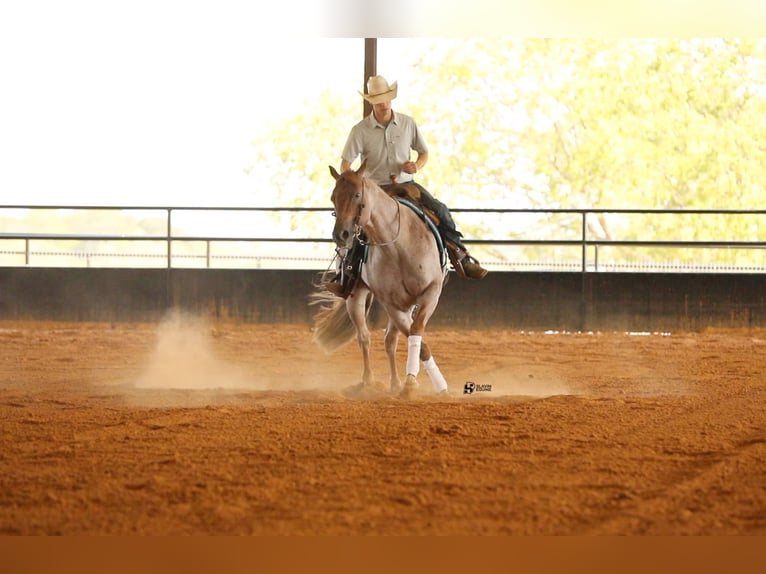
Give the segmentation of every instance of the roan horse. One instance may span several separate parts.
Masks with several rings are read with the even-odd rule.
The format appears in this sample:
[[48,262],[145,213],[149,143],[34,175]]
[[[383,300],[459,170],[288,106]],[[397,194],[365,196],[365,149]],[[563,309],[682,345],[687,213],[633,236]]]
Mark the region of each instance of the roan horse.
[[[332,236],[339,248],[350,248],[353,240],[363,231],[368,250],[360,278],[350,296],[345,300],[324,291],[315,294],[314,303],[324,298],[325,304],[315,315],[314,341],[328,354],[352,339],[355,333],[363,358],[362,388],[369,388],[374,383],[370,363],[370,333],[367,323],[367,315],[374,296],[389,316],[384,339],[390,374],[390,391],[406,398],[414,393],[421,364],[426,371],[436,392],[443,393],[447,391],[447,383],[423,338],[427,323],[436,309],[447,275],[447,269],[434,236],[427,225],[417,213],[389,195],[373,181],[363,177],[365,166],[364,162],[357,171],[349,170],[340,175],[331,165],[329,170],[336,181],[331,197],[336,219]],[[403,386],[397,370],[396,357],[399,332],[407,336],[406,378]]]

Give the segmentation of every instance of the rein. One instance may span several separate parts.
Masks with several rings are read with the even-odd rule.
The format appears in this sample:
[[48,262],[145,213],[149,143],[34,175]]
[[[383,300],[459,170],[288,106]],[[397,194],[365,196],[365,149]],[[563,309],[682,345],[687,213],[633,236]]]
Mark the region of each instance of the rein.
[[359,224],[364,206],[364,197],[365,189],[363,185],[362,194],[362,201],[355,222],[355,228],[354,237],[358,240],[361,245],[368,246],[382,246],[394,244],[398,240],[401,229],[401,213],[400,202],[395,200],[397,211],[397,228],[395,236],[391,240],[383,242],[373,242],[369,241],[361,235],[363,230]]

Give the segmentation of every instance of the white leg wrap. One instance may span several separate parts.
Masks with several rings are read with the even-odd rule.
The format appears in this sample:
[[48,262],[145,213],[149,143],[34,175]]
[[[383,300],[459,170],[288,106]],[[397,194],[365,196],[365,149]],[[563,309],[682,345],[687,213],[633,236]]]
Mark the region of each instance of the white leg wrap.
[[430,379],[435,391],[439,393],[447,390],[447,383],[432,355],[428,360],[423,363],[423,365]]
[[408,337],[408,350],[406,366],[406,374],[416,376],[418,375],[420,366],[420,360],[419,358],[422,340],[422,336],[412,335]]

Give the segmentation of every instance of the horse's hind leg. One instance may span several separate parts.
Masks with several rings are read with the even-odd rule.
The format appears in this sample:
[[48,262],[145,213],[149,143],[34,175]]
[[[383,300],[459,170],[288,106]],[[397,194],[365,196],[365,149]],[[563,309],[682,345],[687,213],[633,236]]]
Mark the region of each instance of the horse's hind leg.
[[427,374],[428,375],[433,387],[437,394],[446,392],[448,386],[446,380],[440,370],[426,342],[421,340],[421,345],[419,357]]
[[398,374],[396,362],[396,353],[398,344],[399,332],[393,321],[389,318],[388,324],[386,329],[384,341],[389,364],[390,382],[390,392],[397,393],[402,389],[402,382]]

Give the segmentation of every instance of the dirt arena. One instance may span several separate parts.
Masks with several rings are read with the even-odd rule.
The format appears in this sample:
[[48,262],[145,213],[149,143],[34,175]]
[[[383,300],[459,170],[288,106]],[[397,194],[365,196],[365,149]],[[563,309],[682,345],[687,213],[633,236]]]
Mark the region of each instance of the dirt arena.
[[[613,333],[528,333],[500,330],[430,330],[427,338],[451,387],[448,398],[435,398],[423,372],[419,394],[410,402],[378,393],[362,397],[349,392],[360,376],[360,357],[354,343],[327,357],[312,344],[309,326],[214,323],[177,316],[158,324],[0,322],[0,535],[144,534],[327,535],[559,534],[572,535],[766,534],[766,331],[635,334]],[[380,331],[374,337],[376,378],[388,381]],[[474,383],[474,394],[463,394],[465,383]],[[399,342],[402,367],[406,342]]]

